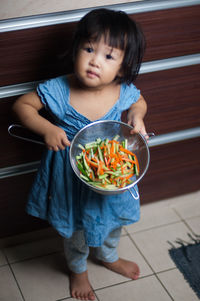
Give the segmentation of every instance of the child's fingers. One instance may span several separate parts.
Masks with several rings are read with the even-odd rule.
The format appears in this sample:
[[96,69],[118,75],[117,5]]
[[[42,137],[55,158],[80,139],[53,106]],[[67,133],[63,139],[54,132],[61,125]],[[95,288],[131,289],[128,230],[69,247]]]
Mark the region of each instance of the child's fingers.
[[62,143],[65,149],[66,146],[70,146],[70,142],[67,137],[66,135],[66,138],[63,139]]
[[49,150],[56,151],[63,150],[68,146],[70,146],[70,143],[68,139],[66,138],[65,138],[60,141],[56,143],[48,144],[47,143],[47,147]]
[[68,146],[70,146],[70,141],[69,141],[67,136],[65,132],[65,131],[58,127],[53,127],[54,131],[48,132],[48,133],[45,137],[45,141],[48,149],[51,150],[56,151],[63,150]]
[[135,125],[133,129],[132,131],[131,129],[131,134],[138,133],[139,133],[145,137],[146,139],[148,135],[144,126],[139,126]]

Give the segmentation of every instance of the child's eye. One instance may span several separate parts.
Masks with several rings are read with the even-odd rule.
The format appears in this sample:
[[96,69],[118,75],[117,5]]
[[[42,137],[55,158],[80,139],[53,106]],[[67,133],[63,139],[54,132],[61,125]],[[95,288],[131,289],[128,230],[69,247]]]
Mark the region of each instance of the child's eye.
[[93,52],[93,48],[89,47],[87,47],[85,48],[86,52],[91,53]]
[[113,56],[111,54],[107,54],[106,57],[106,59],[111,60],[109,59],[113,59]]

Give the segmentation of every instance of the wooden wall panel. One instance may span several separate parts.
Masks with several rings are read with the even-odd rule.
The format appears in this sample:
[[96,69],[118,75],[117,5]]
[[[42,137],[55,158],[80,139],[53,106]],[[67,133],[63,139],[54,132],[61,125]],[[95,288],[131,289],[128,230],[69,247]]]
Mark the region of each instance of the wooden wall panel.
[[7,32],[0,34],[0,42],[1,54],[0,63],[1,67],[0,78],[0,85],[3,86],[18,83],[40,80],[53,77],[56,75],[63,73],[63,62],[60,58],[60,55],[66,50],[70,48],[74,24],[68,23],[70,24],[64,24],[31,29]]
[[198,53],[200,48],[200,5],[197,6],[185,7],[152,12],[150,13],[145,13],[137,14],[133,17],[141,24],[145,34],[147,43],[147,48],[146,55],[144,61],[154,60],[191,54]]
[[[64,66],[62,61],[60,60],[60,56],[63,52],[71,47],[72,36],[74,29],[75,23],[68,23],[59,25],[1,33],[0,36],[0,50],[1,48],[0,64],[1,68],[0,73],[0,86],[2,86],[24,82],[39,80],[53,77],[70,71],[72,66]],[[200,48],[200,25],[199,10],[200,6],[189,7],[159,11],[148,13],[135,14],[134,17],[138,22],[140,22],[145,34],[147,42],[147,49],[144,61],[148,61],[196,53]]]
[[3,179],[1,179],[0,184],[1,199],[0,202],[0,238],[8,236],[15,235],[26,232],[37,230],[48,226],[47,222],[41,220],[33,217],[27,214],[25,210],[25,207],[29,190],[35,174],[27,174],[16,177],[12,177]]
[[31,143],[29,142],[25,142],[16,138],[11,137],[8,133],[8,126],[14,123],[19,123],[15,117],[12,112],[12,106],[16,98],[17,97],[9,97],[11,98],[0,99],[0,140],[4,142],[0,145],[2,145],[0,149],[0,168],[3,168],[11,166],[30,162],[40,160],[44,147],[38,144]]
[[157,147],[150,148],[150,165],[146,175],[144,177],[139,184],[140,191],[141,195],[141,202],[142,204],[156,201],[181,195],[195,191],[200,190],[200,138],[196,138],[175,143],[168,144]]
[[145,119],[147,128],[149,132],[154,132],[158,135],[171,132],[200,126],[200,86],[199,82],[200,74],[200,64],[188,67],[173,69],[145,74],[139,76],[136,82],[137,87],[140,89],[148,104],[148,112]]

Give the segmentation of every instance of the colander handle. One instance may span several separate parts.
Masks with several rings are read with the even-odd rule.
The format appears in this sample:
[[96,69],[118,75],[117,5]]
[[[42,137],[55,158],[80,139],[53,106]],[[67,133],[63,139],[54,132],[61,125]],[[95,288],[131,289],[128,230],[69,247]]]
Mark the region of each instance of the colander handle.
[[135,196],[134,194],[129,187],[129,189],[128,189],[130,193],[135,200],[138,200],[139,198],[139,194],[137,190],[133,187],[132,187],[135,193]]
[[150,138],[155,136],[155,133],[153,132],[151,132],[144,135],[145,139],[147,136]]
[[[34,139],[24,137],[20,135],[15,134],[11,131],[14,129],[20,129],[24,130],[23,129],[27,130],[26,128],[21,125],[17,124],[11,124],[8,128],[8,133],[13,137],[21,139],[26,141],[35,143],[43,145],[45,144],[44,142]],[[31,134],[31,131],[30,132]]]

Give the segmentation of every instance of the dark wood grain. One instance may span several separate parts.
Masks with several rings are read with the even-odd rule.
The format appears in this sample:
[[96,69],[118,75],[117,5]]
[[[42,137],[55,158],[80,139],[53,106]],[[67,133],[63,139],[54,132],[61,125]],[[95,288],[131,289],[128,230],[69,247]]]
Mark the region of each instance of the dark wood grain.
[[31,216],[26,213],[25,209],[27,198],[34,176],[34,174],[27,174],[16,177],[14,177],[3,179],[1,179],[0,184],[1,197],[0,206],[0,238],[18,234],[32,231],[40,229],[48,226],[48,223],[39,219],[35,218]]
[[186,7],[157,11],[149,13],[143,13],[134,15],[134,17],[142,26],[144,33],[146,37],[147,45],[147,49],[144,61],[154,60],[185,55],[196,53],[198,53],[200,48],[200,5],[196,6]]
[[148,132],[155,132],[156,135],[196,127],[200,125],[200,86],[199,82],[200,74],[200,64],[192,66],[145,74],[140,75],[136,83],[137,87],[140,89],[148,104],[148,110],[145,121]]
[[169,144],[157,147],[150,148],[150,156],[151,156],[149,169],[147,173],[144,177],[139,184],[141,196],[141,201],[143,204],[181,195],[196,191],[200,189],[200,138],[197,138]]
[[4,99],[0,99],[0,139],[1,143],[0,154],[0,168],[3,168],[11,166],[30,162],[40,160],[42,153],[44,149],[44,146],[21,140],[17,138],[11,137],[8,132],[8,126],[14,123],[19,123],[19,122],[14,115],[12,111],[12,106],[16,98],[17,97],[12,97]]

